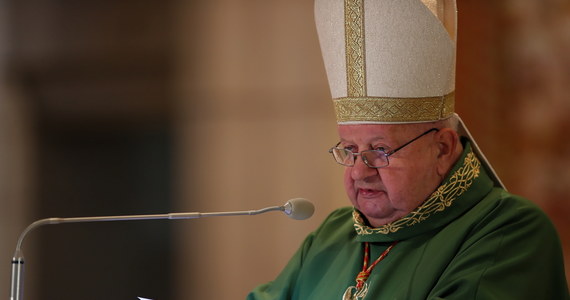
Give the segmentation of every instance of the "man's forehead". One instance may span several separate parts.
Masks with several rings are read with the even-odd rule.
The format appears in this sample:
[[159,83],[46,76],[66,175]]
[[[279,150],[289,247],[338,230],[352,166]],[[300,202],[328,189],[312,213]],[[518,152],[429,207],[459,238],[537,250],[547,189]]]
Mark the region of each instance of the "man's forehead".
[[338,129],[339,137],[341,142],[347,142],[371,144],[376,142],[395,143],[399,143],[410,138],[414,135],[416,135],[427,129],[430,126],[422,123],[412,123],[408,124],[339,124]]
[[420,124],[339,124],[337,126],[339,133],[374,133],[383,135],[386,134],[395,134],[409,131],[413,131],[420,127]]
[[339,138],[343,141],[364,140],[368,141],[389,140],[396,138],[400,135],[407,130],[407,125],[397,124],[343,124],[338,126]]

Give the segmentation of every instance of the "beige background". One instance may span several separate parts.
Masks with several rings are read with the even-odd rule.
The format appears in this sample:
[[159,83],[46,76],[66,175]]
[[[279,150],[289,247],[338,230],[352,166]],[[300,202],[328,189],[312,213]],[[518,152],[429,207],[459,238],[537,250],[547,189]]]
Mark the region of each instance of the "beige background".
[[[325,150],[336,142],[335,122],[313,22],[312,1],[294,0],[122,1],[99,1],[73,5],[44,0],[34,0],[24,4],[7,0],[0,2],[0,79],[0,205],[0,258],[4,259],[5,272],[0,272],[0,292],[8,294],[9,262],[17,236],[27,223],[44,216],[38,209],[44,201],[37,188],[41,183],[36,160],[44,150],[38,143],[38,119],[48,118],[52,124],[82,128],[87,137],[97,128],[150,130],[161,123],[171,137],[171,174],[170,207],[176,211],[211,211],[253,209],[284,203],[289,198],[304,197],[313,201],[318,209],[314,217],[306,221],[293,221],[277,213],[251,217],[185,221],[173,224],[170,273],[172,299],[242,299],[252,287],[275,277],[307,233],[314,229],[331,210],[346,203],[341,184],[342,170],[330,158]],[[568,1],[542,0],[482,1],[459,0],[457,112],[462,116],[511,192],[522,194],[539,204],[551,217],[561,234],[567,259],[570,255],[569,195],[570,190],[569,97],[565,89],[570,83],[570,6]],[[26,273],[27,299],[42,299],[41,281],[36,272]],[[26,242],[26,255],[32,258],[41,250],[36,245],[40,232]],[[140,79],[141,65],[157,72],[155,77]],[[120,93],[116,99],[96,98],[101,90]],[[145,273],[145,264],[131,267],[134,273]],[[96,22],[98,26],[77,26],[86,20]],[[81,84],[71,84],[80,75],[87,79]],[[91,206],[80,199],[69,205]],[[72,67],[87,60],[82,69]],[[134,275],[123,280],[139,281]]]

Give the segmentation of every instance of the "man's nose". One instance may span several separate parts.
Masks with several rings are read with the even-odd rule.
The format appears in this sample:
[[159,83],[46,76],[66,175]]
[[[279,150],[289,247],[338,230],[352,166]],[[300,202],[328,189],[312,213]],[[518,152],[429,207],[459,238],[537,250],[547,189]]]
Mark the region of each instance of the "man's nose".
[[365,164],[363,159],[361,155],[359,155],[355,157],[355,163],[351,170],[351,175],[353,180],[362,180],[368,177],[378,174],[377,170],[376,168],[372,168]]

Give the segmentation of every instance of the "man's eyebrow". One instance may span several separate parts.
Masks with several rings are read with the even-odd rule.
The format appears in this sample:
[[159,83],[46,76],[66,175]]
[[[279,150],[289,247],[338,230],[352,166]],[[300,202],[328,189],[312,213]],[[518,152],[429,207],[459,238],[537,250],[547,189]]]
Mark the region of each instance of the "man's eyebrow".
[[[384,141],[387,139],[384,137],[377,137],[370,140],[368,144],[372,144],[376,143],[380,141]],[[340,138],[339,140],[339,144],[346,143],[355,143],[346,139]]]
[[[387,138],[384,136],[377,136],[370,139],[372,141],[380,140],[384,140]],[[340,137],[339,139],[342,141],[346,141],[347,139]]]

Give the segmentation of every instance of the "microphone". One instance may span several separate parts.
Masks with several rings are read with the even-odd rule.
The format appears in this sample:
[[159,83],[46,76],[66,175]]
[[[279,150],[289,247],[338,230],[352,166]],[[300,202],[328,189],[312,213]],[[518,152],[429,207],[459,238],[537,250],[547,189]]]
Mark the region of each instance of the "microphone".
[[314,211],[314,205],[309,201],[303,198],[297,198],[289,200],[285,203],[283,212],[291,218],[298,220],[303,220],[309,218],[313,215]]
[[243,211],[215,212],[206,213],[194,212],[159,214],[137,215],[107,216],[83,217],[61,218],[47,218],[38,220],[29,225],[21,234],[18,239],[15,252],[12,261],[11,290],[10,300],[23,300],[23,273],[24,257],[21,249],[24,238],[30,231],[40,226],[47,225],[69,223],[101,222],[110,221],[156,220],[161,219],[175,220],[182,219],[192,219],[206,217],[228,216],[251,215],[255,215],[273,211],[281,211],[290,218],[298,220],[303,220],[312,216],[314,212],[314,205],[309,201],[303,198],[296,198],[288,200],[283,206],[274,206],[256,210]]

